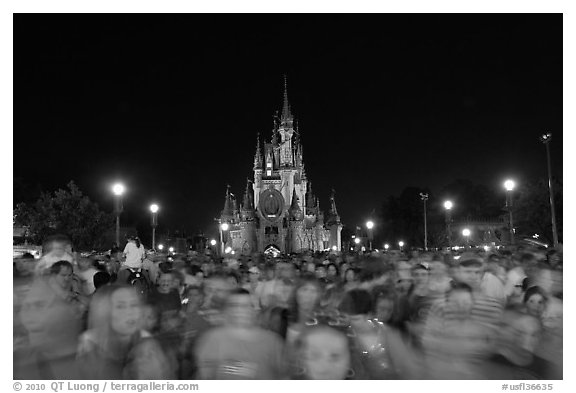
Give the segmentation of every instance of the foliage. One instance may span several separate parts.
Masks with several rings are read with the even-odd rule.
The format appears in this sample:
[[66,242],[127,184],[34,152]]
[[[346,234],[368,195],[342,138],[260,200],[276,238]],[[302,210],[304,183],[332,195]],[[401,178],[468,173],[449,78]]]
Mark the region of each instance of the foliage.
[[[410,247],[424,247],[423,203],[419,195],[421,191],[430,195],[427,204],[427,230],[429,247],[447,246],[444,200],[449,199],[453,201],[452,218],[454,222],[466,220],[478,220],[482,219],[495,220],[506,214],[505,207],[505,190],[493,190],[483,185],[475,184],[467,180],[457,180],[443,188],[437,196],[428,190],[411,187],[405,188],[399,196],[390,196],[383,202],[381,209],[377,244],[388,242],[396,242],[401,239]],[[552,235],[548,183],[544,180],[532,180],[520,186],[514,192],[514,224],[518,237],[530,237],[536,233],[540,235],[540,239],[552,243]],[[556,215],[559,238],[562,239],[562,182],[556,181],[554,185]]]
[[69,236],[72,240],[74,247],[79,250],[85,250],[100,249],[104,247],[105,241],[104,237],[107,231],[113,228],[114,219],[113,215],[101,211],[97,205],[81,192],[74,182],[69,182],[67,190],[59,189],[52,194],[48,193],[42,193],[37,201],[29,204],[21,203],[16,206],[14,213],[16,225],[28,226],[35,242],[39,245],[45,237],[54,233],[63,233]]
[[[514,226],[519,236],[526,237],[531,237],[535,234],[539,234],[539,239],[551,244],[553,243],[552,232],[550,198],[548,183],[545,179],[533,180],[519,187],[517,197],[514,202]],[[553,184],[555,212],[557,223],[557,229],[560,242],[562,242],[563,188],[562,182],[555,180]]]

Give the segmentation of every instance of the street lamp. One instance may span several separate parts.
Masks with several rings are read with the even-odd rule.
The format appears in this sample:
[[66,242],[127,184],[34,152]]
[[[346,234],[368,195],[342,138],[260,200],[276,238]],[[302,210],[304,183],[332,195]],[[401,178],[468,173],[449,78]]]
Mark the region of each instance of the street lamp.
[[546,147],[547,159],[548,174],[549,186],[550,202],[552,225],[553,239],[554,247],[558,247],[558,238],[556,220],[555,213],[554,200],[554,196],[552,183],[551,164],[551,158],[549,144],[551,140],[552,134],[548,133],[541,136],[540,139]]
[[164,245],[163,244],[159,244],[158,247],[158,248],[161,252],[164,248]]
[[156,204],[152,204],[149,208],[152,214],[151,218],[152,218],[151,224],[152,228],[152,249],[155,249],[155,233],[157,225],[157,215],[159,208],[160,207]]
[[371,251],[372,249],[373,232],[372,230],[374,226],[374,225],[373,221],[370,220],[366,222],[366,226],[368,230],[369,247]]
[[463,229],[462,234],[465,238],[466,240],[466,245],[468,249],[469,247],[469,237],[471,233],[471,232],[468,228],[464,228],[466,229]]
[[212,246],[216,246],[217,242],[215,239],[211,239],[210,243]]
[[512,192],[515,187],[515,182],[512,180],[506,180],[504,183],[504,187],[506,190],[506,207],[509,213],[509,219],[510,241],[513,246],[514,244],[514,232],[512,212]]
[[427,250],[427,227],[426,208],[426,201],[427,201],[429,197],[428,194],[420,193],[421,200],[423,201],[424,209],[424,248],[426,252]]
[[220,254],[222,255],[224,252],[224,248],[225,244],[224,240],[224,236],[223,232],[228,230],[229,228],[229,224],[225,222],[223,223],[221,223],[219,227],[220,241],[221,246],[220,249]]
[[169,252],[172,253],[174,252],[174,247],[169,247]]
[[360,238],[355,238],[354,241],[356,244],[360,244],[361,241]]
[[403,241],[399,241],[398,243],[400,250],[401,251],[402,251],[404,244],[404,242]]
[[125,191],[125,186],[121,183],[117,183],[113,185],[112,190],[115,197],[115,205],[114,212],[116,216],[116,243],[119,248],[120,246],[120,215],[123,211],[122,200],[122,196]]
[[390,246],[389,245],[389,244],[384,244],[384,247],[387,252]]
[[453,206],[453,205],[452,201],[448,200],[444,202],[444,206],[446,214],[445,218],[447,229],[447,236],[449,248],[453,247],[452,246],[451,239],[451,210]]

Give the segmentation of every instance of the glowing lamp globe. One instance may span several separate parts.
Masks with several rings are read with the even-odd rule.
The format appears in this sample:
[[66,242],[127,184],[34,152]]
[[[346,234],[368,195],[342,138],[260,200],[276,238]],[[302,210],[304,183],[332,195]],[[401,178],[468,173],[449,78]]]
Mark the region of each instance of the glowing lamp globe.
[[507,180],[504,182],[504,186],[507,191],[512,191],[515,187],[515,182],[512,180]]
[[113,193],[117,196],[121,196],[124,193],[125,189],[124,185],[120,183],[116,183],[112,188]]

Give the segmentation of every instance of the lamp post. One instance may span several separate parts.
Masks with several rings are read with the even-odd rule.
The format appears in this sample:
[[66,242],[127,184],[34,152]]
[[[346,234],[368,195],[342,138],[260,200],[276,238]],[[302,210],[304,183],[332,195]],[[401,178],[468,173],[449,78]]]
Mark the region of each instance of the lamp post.
[[399,241],[398,243],[401,253],[403,250],[404,243],[403,241]]
[[466,247],[469,248],[469,239],[471,232],[468,228],[464,228],[466,229],[463,229],[462,234],[465,238],[466,240]]
[[163,244],[159,244],[158,247],[158,248],[161,252],[164,248],[164,245]]
[[452,246],[451,239],[451,210],[453,206],[453,203],[449,200],[448,200],[444,202],[444,206],[446,214],[445,218],[446,222],[447,232],[447,237],[449,248],[453,247]]
[[120,215],[123,210],[122,200],[122,196],[125,190],[125,186],[121,183],[117,183],[113,185],[112,190],[115,196],[115,205],[114,212],[116,216],[116,243],[119,248],[120,246]]
[[549,184],[550,204],[551,212],[553,241],[554,247],[558,247],[558,238],[556,220],[555,214],[554,199],[553,188],[552,184],[551,163],[551,158],[549,144],[551,140],[552,134],[548,133],[541,136],[540,139],[546,147],[547,158],[548,176]]
[[390,247],[389,244],[384,244],[384,247],[385,251],[388,251],[389,247]]
[[368,230],[368,234],[369,246],[370,251],[372,251],[373,230],[374,225],[373,221],[370,220],[366,222],[366,226]]
[[506,190],[506,207],[509,213],[509,223],[510,237],[510,241],[511,245],[514,245],[514,229],[513,225],[512,206],[512,192],[515,187],[515,182],[511,180],[507,180],[503,183]]
[[157,215],[159,208],[158,204],[153,204],[149,207],[152,214],[151,216],[152,236],[152,249],[155,249],[155,235],[157,224]]
[[224,222],[225,223],[221,223],[219,227],[220,233],[220,245],[221,243],[220,251],[220,255],[223,255],[225,250],[224,249],[225,244],[224,243],[224,232],[228,230],[229,228],[229,224]]
[[427,225],[426,206],[426,201],[427,201],[429,197],[428,194],[420,193],[421,199],[423,201],[424,211],[424,248],[426,252],[427,250]]

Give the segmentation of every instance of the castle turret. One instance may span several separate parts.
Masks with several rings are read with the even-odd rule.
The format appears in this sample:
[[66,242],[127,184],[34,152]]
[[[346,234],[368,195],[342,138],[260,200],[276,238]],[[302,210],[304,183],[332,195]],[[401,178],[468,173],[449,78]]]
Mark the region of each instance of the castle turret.
[[234,216],[234,211],[233,204],[230,191],[230,185],[227,185],[227,187],[224,207],[221,213],[221,218],[222,222],[230,222],[233,220]]
[[254,159],[254,170],[260,169],[261,170],[263,166],[262,154],[260,148],[260,140],[259,136],[260,134],[258,132],[256,151]]
[[247,183],[242,206],[240,213],[242,221],[253,220],[255,217],[255,210],[252,195],[252,191],[250,185],[250,180],[248,180]]
[[337,211],[335,199],[335,191],[336,190],[332,189],[332,193],[330,199],[331,205],[327,222],[326,226],[330,233],[329,247],[338,251],[342,250],[341,249],[341,232],[343,227],[340,220],[340,217]]

